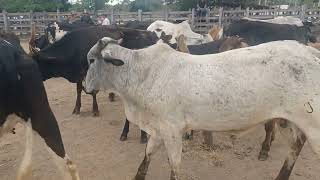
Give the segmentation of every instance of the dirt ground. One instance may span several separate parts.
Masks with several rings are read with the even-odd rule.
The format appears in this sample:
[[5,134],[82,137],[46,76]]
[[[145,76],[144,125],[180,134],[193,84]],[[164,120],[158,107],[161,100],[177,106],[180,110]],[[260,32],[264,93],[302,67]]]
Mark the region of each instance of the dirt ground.
[[[121,102],[117,97],[116,102],[109,102],[106,93],[100,92],[98,98],[100,117],[91,117],[92,99],[90,95],[83,95],[81,115],[71,115],[76,98],[75,85],[69,83],[62,78],[47,80],[45,84],[50,104],[58,121],[67,152],[77,165],[82,180],[128,180],[133,178],[139,165],[143,158],[145,145],[139,144],[139,131],[136,126],[132,126],[128,141],[124,142],[119,141],[120,134],[124,123],[125,116]],[[228,135],[220,133],[214,133],[214,149],[208,149],[202,145],[201,133],[196,133],[194,141],[184,141],[184,150],[181,168],[183,180],[271,180],[275,178],[280,169],[288,151],[288,146],[284,138],[278,133],[270,153],[270,158],[266,161],[258,161],[257,156],[265,134],[263,126],[259,126],[252,132],[233,142]],[[17,125],[17,134],[9,134],[3,137],[0,142],[0,180],[13,180],[15,176],[24,151],[25,141],[23,126]],[[43,142],[35,139],[33,151],[33,180],[58,180],[63,178],[54,163]],[[294,169],[290,180],[320,180],[320,162],[307,143],[303,149]],[[163,146],[153,157],[146,180],[169,180],[170,171],[165,150]]]

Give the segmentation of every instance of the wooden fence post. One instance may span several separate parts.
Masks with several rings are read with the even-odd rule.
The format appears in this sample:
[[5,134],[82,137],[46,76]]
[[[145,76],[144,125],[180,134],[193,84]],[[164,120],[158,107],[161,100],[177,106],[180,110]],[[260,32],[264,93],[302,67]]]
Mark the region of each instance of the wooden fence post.
[[60,10],[61,9],[57,8],[57,20],[59,23],[60,19]]
[[206,18],[205,16],[206,20],[206,24],[207,23],[209,22],[210,10],[208,7],[206,10],[207,14],[206,12]]
[[[45,25],[47,25],[47,23],[45,21],[46,17],[45,19],[46,14],[49,14],[44,11],[42,13],[42,20]],[[49,17],[49,16],[48,15],[48,17]]]
[[246,15],[245,15],[248,19],[250,16],[250,10],[248,6],[246,9]]
[[220,7],[219,10],[219,26],[222,27],[223,15],[223,7]]
[[274,15],[273,15],[275,19],[278,15],[278,8],[275,8],[274,11]]
[[168,21],[169,13],[168,12],[168,8],[166,7],[164,11],[165,21]]
[[301,12],[300,17],[302,21],[304,21],[306,12],[306,5],[302,5],[301,8]]
[[9,24],[8,20],[7,13],[4,9],[2,12],[3,14],[4,26],[4,30],[5,32],[9,32]]
[[30,35],[32,33],[33,19],[33,11],[31,10],[29,14],[30,24]]
[[112,25],[114,22],[114,9],[112,7],[111,11],[110,20]]
[[195,10],[196,9],[192,8],[191,22],[192,27],[194,27],[195,23]]
[[142,10],[140,8],[138,11],[138,21],[142,21]]

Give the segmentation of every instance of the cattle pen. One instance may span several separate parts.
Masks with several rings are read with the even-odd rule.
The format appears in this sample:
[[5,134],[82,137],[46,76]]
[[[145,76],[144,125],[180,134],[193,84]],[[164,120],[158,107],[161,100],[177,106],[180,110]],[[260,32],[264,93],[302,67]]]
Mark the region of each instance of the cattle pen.
[[[171,22],[179,22],[187,20],[189,21],[194,31],[201,33],[205,33],[215,24],[223,25],[232,21],[240,19],[244,17],[263,20],[267,19],[271,19],[278,16],[290,16],[297,17],[303,20],[317,21],[320,16],[320,8],[309,8],[305,5],[302,6],[292,7],[288,9],[266,9],[256,10],[247,8],[247,9],[224,10],[222,7],[209,10],[205,17],[197,17],[194,9],[187,11],[171,11],[167,9],[155,12],[144,12],[140,10],[136,12],[123,12],[112,9],[106,10],[100,10],[95,13],[89,12],[92,16],[99,16],[103,15],[109,18],[112,24],[121,24],[132,20],[145,21],[165,20]],[[0,15],[0,30],[3,30],[13,32],[19,35],[30,35],[32,23],[35,23],[39,33],[43,32],[45,26],[49,23],[55,21],[60,21],[69,17],[75,14],[80,14],[83,12],[61,12],[58,10],[55,12],[35,12],[13,13],[9,13],[4,10]]]

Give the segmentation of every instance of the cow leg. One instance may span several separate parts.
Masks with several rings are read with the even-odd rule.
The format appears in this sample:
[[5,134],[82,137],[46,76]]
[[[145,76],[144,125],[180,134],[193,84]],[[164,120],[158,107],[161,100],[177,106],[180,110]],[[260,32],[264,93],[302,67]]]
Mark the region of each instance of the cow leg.
[[204,143],[209,147],[213,147],[213,139],[212,132],[210,131],[203,131],[202,134],[203,132],[204,139]]
[[301,151],[306,140],[306,138],[305,134],[294,125],[292,125],[291,130],[291,135],[289,140],[291,149],[289,154],[284,163],[276,179],[274,180],[289,180],[290,175],[297,159]]
[[81,102],[81,93],[83,88],[82,86],[82,82],[80,81],[81,82],[77,82],[77,97],[75,107],[73,111],[73,114],[80,114]]
[[33,123],[38,126],[33,128],[44,140],[48,147],[50,153],[55,161],[56,165],[65,176],[64,179],[67,180],[79,180],[79,174],[76,166],[71,160],[65,152],[64,146],[62,140],[60,132],[58,125],[56,121],[47,121],[41,124],[39,123]]
[[0,128],[0,137],[1,137],[5,134],[12,132],[15,126],[18,122],[18,120],[17,116],[13,115],[8,115],[10,116],[4,116],[0,117],[0,122],[3,122],[2,126]]
[[32,165],[31,167],[32,155],[33,137],[33,132],[31,122],[32,121],[28,120],[25,127],[26,127],[26,139],[25,150],[22,162],[21,162],[17,175],[16,180],[25,180],[32,179]]
[[193,138],[194,130],[189,130],[191,131],[187,131],[184,135],[184,139],[188,140],[192,140]]
[[41,119],[45,117],[35,117],[35,121],[31,122],[33,123],[33,130],[35,131],[42,137],[49,148],[49,152],[53,152],[51,154],[55,161],[57,166],[67,177],[65,177],[66,180],[70,180],[70,175],[72,180],[80,180],[79,175],[76,166],[71,160],[65,152],[65,151],[58,124],[51,110],[47,112],[43,112],[43,114],[49,119]]
[[181,131],[178,129],[171,127],[166,127],[165,133],[164,133],[161,135],[165,138],[163,140],[168,154],[170,166],[171,166],[171,171],[170,180],[178,180],[179,178],[180,167],[182,152],[182,129]]
[[115,94],[113,93],[109,93],[109,97],[108,95],[110,102],[114,102],[115,100]]
[[161,145],[162,141],[162,140],[157,137],[155,137],[151,136],[148,142],[145,152],[145,156],[143,160],[138,169],[138,171],[134,179],[135,180],[145,180],[145,177],[147,173],[149,165],[151,161],[151,156],[158,150],[160,145]]
[[66,168],[71,176],[73,180],[79,180],[79,176],[76,167],[68,157],[65,152],[64,146],[62,140],[61,135],[58,124],[54,115],[50,108],[46,93],[44,86],[42,82],[41,75],[37,69],[38,67],[35,62],[32,66],[33,70],[32,71],[28,68],[31,66],[23,66],[18,70],[20,71],[22,87],[23,87],[22,91],[25,98],[23,99],[27,105],[27,110],[31,117],[32,129],[36,132],[42,137],[49,148],[55,153],[55,157],[59,156],[58,159],[62,159]]
[[129,122],[126,117],[124,128],[123,126],[123,128],[122,135],[121,133],[120,141],[126,141],[127,140],[127,136],[129,131]]
[[275,137],[275,124],[276,120],[271,120],[265,124],[265,128],[266,136],[264,142],[262,143],[262,147],[260,152],[258,158],[260,161],[264,161],[267,160],[268,156],[268,152],[270,151],[271,144]]
[[100,116],[99,115],[99,111],[98,107],[97,98],[96,99],[97,92],[93,92],[92,94],[93,100],[93,107],[92,112],[94,117]]
[[140,143],[143,144],[147,143],[148,141],[147,133],[145,131],[141,130],[141,132]]
[[[127,140],[127,136],[129,131],[129,124],[130,124],[128,120],[127,121],[127,117],[125,123],[120,139],[120,141],[125,141]],[[148,141],[147,133],[145,131],[141,130],[141,132],[140,143],[143,144],[147,143]]]

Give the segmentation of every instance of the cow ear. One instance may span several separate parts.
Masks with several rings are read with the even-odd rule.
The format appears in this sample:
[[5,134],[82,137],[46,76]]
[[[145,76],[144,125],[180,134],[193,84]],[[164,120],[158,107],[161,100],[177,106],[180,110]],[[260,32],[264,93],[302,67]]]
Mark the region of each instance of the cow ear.
[[122,60],[113,58],[104,58],[104,60],[106,63],[110,63],[116,66],[120,66],[124,65],[124,62]]
[[98,46],[100,47],[104,47],[106,44],[101,38],[98,42]]
[[172,35],[166,35],[165,38],[165,40],[170,41],[172,39]]
[[163,32],[161,32],[160,39],[163,39],[165,37],[165,33]]
[[106,44],[101,38],[98,42],[97,47],[97,52],[101,52],[103,48],[104,49],[106,45]]
[[172,40],[172,35],[167,35],[163,32],[162,31],[160,38],[161,39],[165,42],[165,43],[170,42],[171,38]]
[[241,42],[240,47],[243,48],[248,47],[250,46],[246,43],[245,42]]
[[122,38],[118,40],[117,39],[117,43],[120,44],[123,42],[123,38]]

